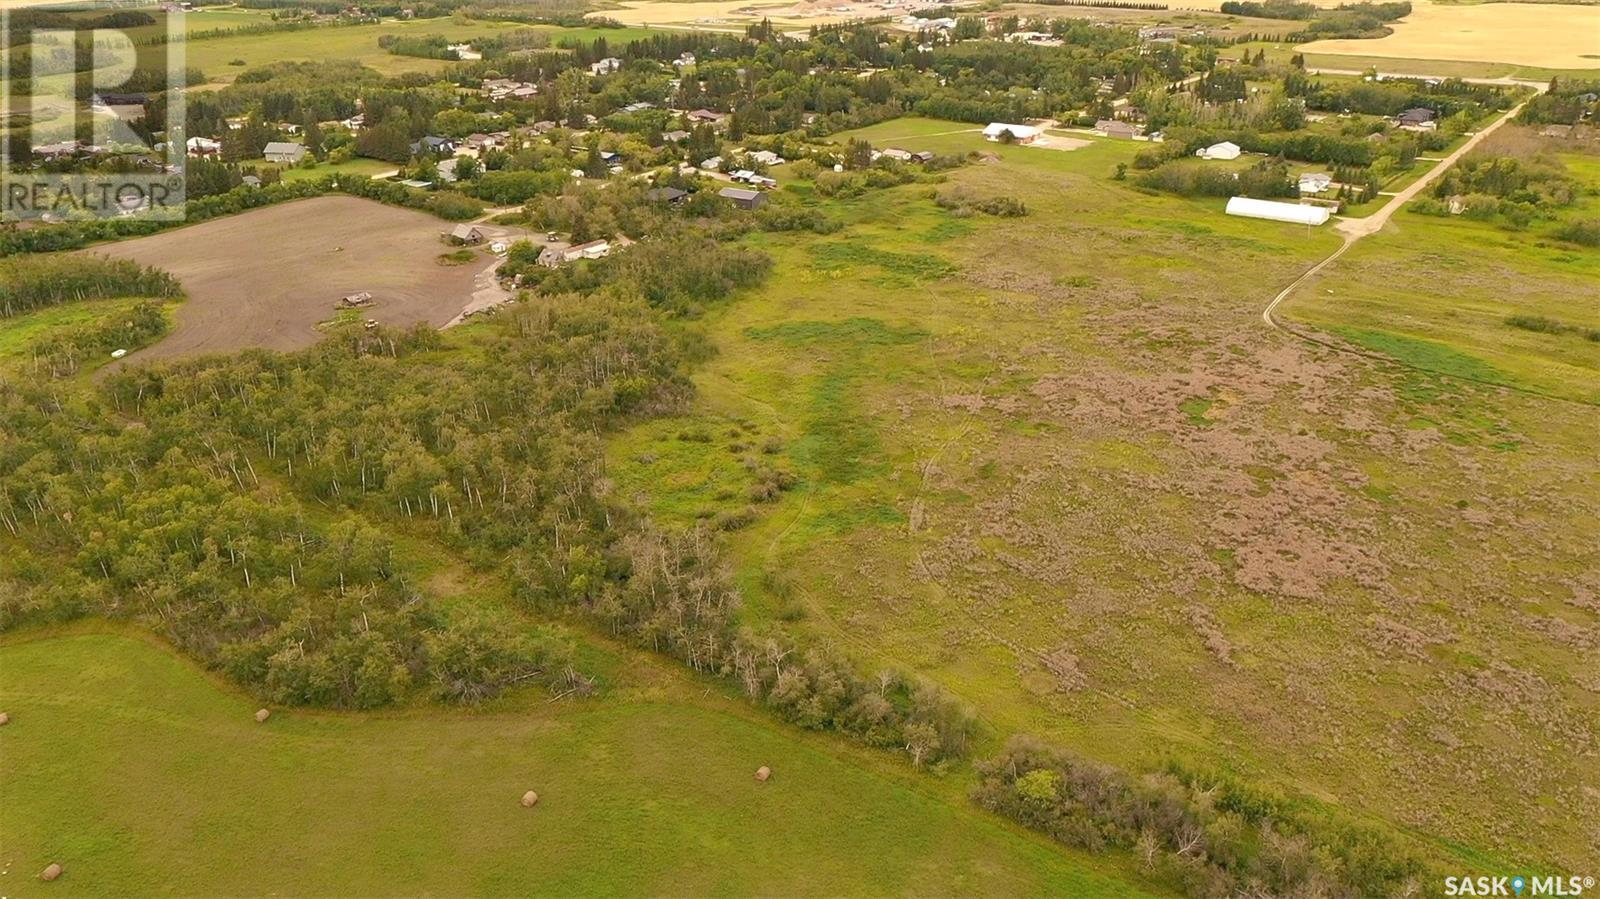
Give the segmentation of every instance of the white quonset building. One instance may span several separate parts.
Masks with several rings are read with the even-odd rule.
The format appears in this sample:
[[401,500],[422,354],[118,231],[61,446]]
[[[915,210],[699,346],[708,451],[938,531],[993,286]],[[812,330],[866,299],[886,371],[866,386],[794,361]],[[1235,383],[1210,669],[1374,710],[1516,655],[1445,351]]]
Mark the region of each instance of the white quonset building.
[[1015,143],[1024,144],[1031,143],[1041,136],[1042,132],[1039,128],[1027,125],[1013,124],[995,122],[986,126],[983,132],[985,138],[990,141],[1000,141],[1004,132],[1010,132]]
[[1308,225],[1322,225],[1328,220],[1330,212],[1327,207],[1315,205],[1306,205],[1235,196],[1227,202],[1226,214]]
[[1224,141],[1196,151],[1196,156],[1210,160],[1235,160],[1241,155],[1241,147],[1231,142]]

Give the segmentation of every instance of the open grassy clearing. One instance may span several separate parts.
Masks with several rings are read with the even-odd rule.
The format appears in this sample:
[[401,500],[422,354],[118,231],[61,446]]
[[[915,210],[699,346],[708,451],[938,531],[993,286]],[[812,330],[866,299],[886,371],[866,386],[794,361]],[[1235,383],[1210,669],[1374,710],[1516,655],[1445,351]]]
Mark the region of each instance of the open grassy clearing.
[[[1554,224],[1540,221],[1525,233],[1459,217],[1441,218],[1402,213],[1383,232],[1363,242],[1291,300],[1291,316],[1423,368],[1509,384],[1591,403],[1600,403],[1600,341],[1588,339],[1586,332],[1600,330],[1600,253],[1548,237]],[[1563,163],[1594,188],[1600,188],[1600,166],[1593,157],[1567,155]],[[1600,197],[1589,195],[1561,213],[1563,219],[1600,216]],[[1507,319],[1518,316],[1554,322],[1571,330],[1542,332],[1513,326]]]
[[29,348],[71,328],[109,318],[120,312],[125,312],[139,301],[131,299],[85,301],[41,309],[10,317],[0,317],[0,367],[26,361],[30,357]]
[[[627,666],[632,684],[601,700],[548,704],[538,695],[516,698],[484,712],[347,716],[279,711],[263,726],[251,719],[256,704],[221,687],[162,648],[126,635],[81,633],[40,639],[18,634],[0,648],[0,704],[14,719],[0,734],[0,828],[7,834],[0,860],[17,895],[50,860],[63,862],[68,873],[50,889],[76,895],[150,893],[245,895],[290,889],[297,894],[708,895],[756,890],[781,895],[932,894],[1131,896],[1142,888],[981,814],[928,778],[773,727],[736,702],[724,702],[651,663]],[[751,774],[761,764],[774,766],[773,780],[758,785]],[[541,794],[534,810],[517,804],[527,788]]]
[[1036,731],[1088,754],[1141,768],[1173,753],[1283,785],[1287,790],[1439,838],[1441,854],[1481,849],[1480,863],[1593,863],[1595,760],[1583,754],[1600,719],[1594,572],[1587,537],[1599,519],[1589,446],[1600,414],[1435,379],[1303,344],[1260,325],[1259,312],[1276,290],[1336,245],[1332,232],[1223,217],[1220,202],[1143,195],[1110,178],[1139,145],[1107,140],[1070,153],[990,144],[958,124],[901,119],[858,132],[881,148],[996,151],[1002,162],[970,166],[951,177],[979,194],[1022,196],[1033,213],[1024,219],[952,218],[916,185],[823,206],[850,223],[840,235],[752,237],[779,260],[773,285],[713,315],[710,328],[721,353],[698,378],[703,398],[697,414],[639,427],[611,446],[617,485],[672,521],[719,516],[750,505],[749,448],[773,445],[800,485],[729,536],[754,621],[779,617],[846,647],[867,666],[891,664],[928,674],[966,699],[997,732]]
[[386,75],[440,71],[449,61],[390,54],[377,41],[383,35],[421,36],[442,34],[454,40],[471,40],[522,28],[532,28],[550,33],[552,45],[564,38],[587,42],[601,36],[618,46],[648,33],[641,29],[564,28],[506,22],[472,21],[460,24],[448,19],[387,22],[372,25],[336,26],[196,41],[186,45],[186,65],[203,70],[209,81],[230,81],[245,69],[280,61],[353,59]]
[[128,357],[129,362],[257,347],[284,350],[307,347],[322,337],[316,325],[334,319],[341,297],[363,291],[373,294],[373,304],[360,310],[360,316],[401,327],[420,321],[442,326],[458,314],[474,293],[476,276],[493,261],[485,256],[475,265],[440,266],[435,259],[448,248],[440,238],[452,226],[427,214],[351,197],[322,197],[270,206],[233,216],[82,251],[129,259],[167,271],[179,278],[189,298],[177,311],[173,332],[159,344]]
[[263,162],[259,163],[251,162],[244,164],[279,168],[281,177],[284,181],[313,180],[336,174],[362,175],[373,177],[396,171],[396,164],[381,160],[356,157],[342,163],[320,163],[312,168],[304,168],[296,166],[278,166]]

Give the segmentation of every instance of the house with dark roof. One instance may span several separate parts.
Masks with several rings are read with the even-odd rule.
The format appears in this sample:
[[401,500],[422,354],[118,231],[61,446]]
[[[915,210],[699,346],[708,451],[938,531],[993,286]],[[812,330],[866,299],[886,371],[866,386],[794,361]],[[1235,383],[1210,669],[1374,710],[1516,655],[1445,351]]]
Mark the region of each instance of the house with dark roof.
[[1396,124],[1403,128],[1434,130],[1437,126],[1436,120],[1437,115],[1434,110],[1422,107],[1415,107],[1404,111],[1396,117]]
[[456,142],[449,138],[429,135],[410,145],[410,151],[413,156],[419,156],[425,153],[444,156],[453,155],[456,149]]

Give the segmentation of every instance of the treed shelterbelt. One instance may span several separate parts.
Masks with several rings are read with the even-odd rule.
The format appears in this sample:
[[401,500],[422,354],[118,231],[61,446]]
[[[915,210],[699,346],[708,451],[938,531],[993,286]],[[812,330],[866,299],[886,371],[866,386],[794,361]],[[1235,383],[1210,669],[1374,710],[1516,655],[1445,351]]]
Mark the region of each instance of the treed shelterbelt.
[[[480,701],[518,684],[543,683],[558,691],[586,683],[557,619],[571,616],[730,682],[793,721],[905,752],[918,765],[963,753],[972,726],[967,714],[936,690],[892,675],[869,680],[822,647],[799,647],[784,632],[748,633],[737,624],[739,596],[708,533],[661,531],[610,495],[601,448],[602,434],[628,421],[680,408],[690,394],[686,367],[704,352],[694,332],[671,323],[764,278],[771,264],[762,254],[714,239],[740,226],[710,221],[697,230],[599,263],[586,275],[552,280],[549,292],[463,337],[429,330],[342,332],[299,354],[252,352],[118,371],[91,390],[75,390],[37,367],[0,385],[0,533],[13,550],[0,574],[0,627],[101,614],[143,621],[185,651],[274,701],[367,709],[428,695],[447,701]],[[516,604],[441,604],[418,583],[396,534],[437,540],[476,567],[508,578]],[[65,257],[46,257],[11,279],[20,292]],[[134,292],[153,275],[107,264],[104,271]],[[794,476],[753,458],[759,477],[780,493]]]

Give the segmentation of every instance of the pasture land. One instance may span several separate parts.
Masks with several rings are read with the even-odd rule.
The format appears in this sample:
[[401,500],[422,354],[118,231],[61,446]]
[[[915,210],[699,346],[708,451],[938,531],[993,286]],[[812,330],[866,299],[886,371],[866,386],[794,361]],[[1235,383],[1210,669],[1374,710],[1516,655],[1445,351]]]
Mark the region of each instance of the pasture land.
[[487,255],[474,265],[440,266],[436,258],[447,249],[440,236],[452,225],[426,214],[353,197],[322,197],[271,206],[237,215],[81,251],[132,260],[168,271],[180,280],[188,297],[175,314],[173,331],[160,343],[127,357],[126,363],[252,348],[291,350],[309,346],[322,337],[316,325],[334,319],[342,296],[363,291],[373,294],[374,304],[360,310],[360,317],[402,327],[422,321],[441,327],[463,309],[475,290],[475,276],[493,262]]
[[[1068,853],[975,811],[951,785],[780,728],[737,701],[701,697],[703,687],[646,660],[627,669],[632,682],[598,700],[551,703],[529,694],[490,710],[359,716],[278,711],[263,725],[251,719],[256,703],[219,685],[163,648],[130,636],[81,632],[35,640],[19,634],[0,647],[0,705],[14,720],[0,732],[0,826],[7,836],[0,860],[19,896],[50,861],[62,862],[67,874],[50,888],[65,895],[173,894],[456,895],[717,895],[758,889],[777,895],[914,894],[1144,896],[1140,885],[1103,873],[1103,862]],[[528,788],[541,794],[533,810],[517,802]],[[763,785],[751,776],[764,763],[776,773]]]
[[[1401,212],[1383,232],[1365,240],[1290,299],[1287,315],[1425,369],[1468,376],[1600,405],[1600,339],[1600,302],[1600,253],[1550,238],[1554,223],[1539,222],[1523,233],[1457,216],[1442,218]],[[1591,190],[1600,190],[1600,164],[1595,157],[1570,155],[1563,159],[1569,171],[1584,177]],[[1600,195],[1589,194],[1561,213],[1563,219],[1600,218]],[[1514,325],[1513,320],[1546,323],[1544,332]]]
[[[1177,755],[1438,839],[1439,854],[1470,853],[1475,863],[1593,866],[1600,763],[1585,752],[1600,739],[1599,609],[1590,535],[1600,514],[1591,447],[1600,410],[1503,392],[1303,342],[1264,326],[1259,313],[1275,292],[1338,245],[1334,232],[1225,217],[1222,202],[1149,195],[1111,177],[1142,145],[1101,139],[1071,153],[986,143],[965,124],[900,119],[852,133],[884,146],[999,155],[950,174],[967,191],[1025,199],[1027,218],[957,217],[933,204],[923,184],[836,201],[790,186],[848,225],[836,235],[764,234],[749,238],[778,260],[770,285],[708,316],[718,355],[696,376],[702,397],[692,414],[642,425],[614,440],[609,453],[618,489],[669,522],[712,518],[750,506],[746,447],[773,443],[799,484],[728,536],[753,627],[777,619],[843,647],[869,671],[887,665],[931,676],[977,709],[992,733],[1036,732],[1084,753],[1140,769]],[[1387,272],[1390,283],[1427,285],[1434,273],[1427,268]]]
[[530,27],[550,34],[552,46],[563,39],[589,41],[601,36],[618,46],[647,33],[639,29],[563,28],[552,26],[533,26],[509,22],[477,21],[458,23],[449,19],[406,21],[390,21],[369,25],[337,26],[202,40],[186,44],[187,66],[201,69],[209,81],[230,81],[246,69],[280,61],[303,61],[333,59],[353,59],[386,75],[440,71],[449,61],[391,54],[378,45],[380,35],[424,36],[444,35],[455,41],[467,41]]

